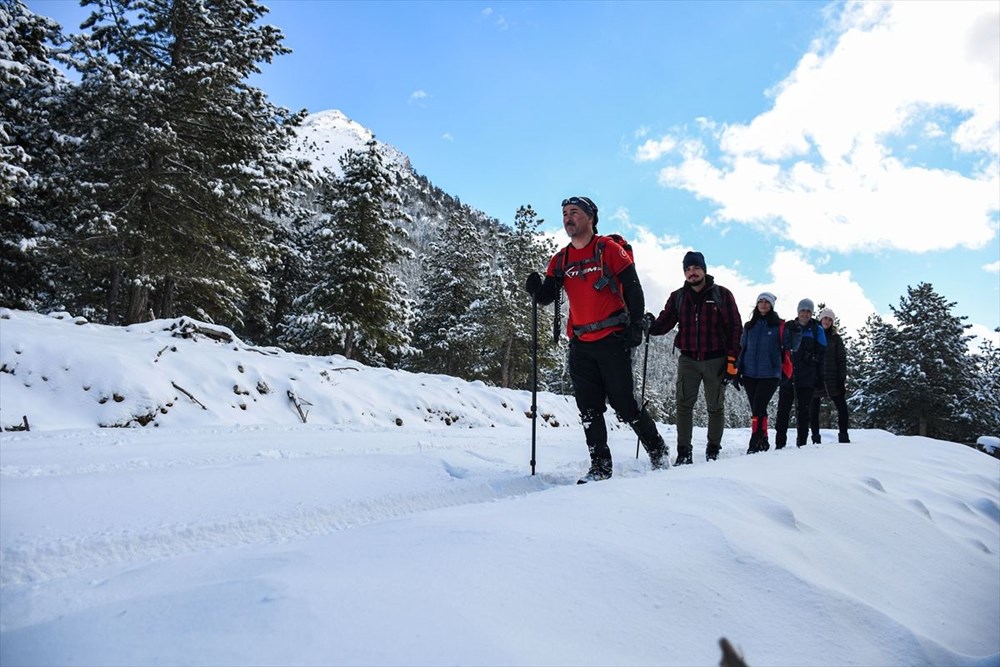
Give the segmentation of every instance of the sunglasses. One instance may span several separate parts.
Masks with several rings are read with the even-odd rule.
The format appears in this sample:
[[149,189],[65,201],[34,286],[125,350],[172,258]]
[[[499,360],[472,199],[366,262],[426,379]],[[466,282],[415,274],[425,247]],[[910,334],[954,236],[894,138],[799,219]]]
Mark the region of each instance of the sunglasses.
[[563,200],[561,206],[574,205],[581,207],[593,212],[597,211],[596,205],[590,200],[588,198],[573,196]]

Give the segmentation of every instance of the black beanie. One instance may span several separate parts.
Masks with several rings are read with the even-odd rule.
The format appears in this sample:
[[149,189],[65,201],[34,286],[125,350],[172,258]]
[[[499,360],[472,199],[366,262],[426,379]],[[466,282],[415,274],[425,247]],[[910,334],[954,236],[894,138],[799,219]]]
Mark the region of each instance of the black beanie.
[[593,219],[593,224],[595,233],[598,220],[598,207],[590,198],[581,196],[574,196],[563,200],[562,206],[571,205],[577,206]]
[[683,261],[683,268],[685,271],[691,266],[698,266],[702,268],[702,270],[707,272],[707,268],[703,254],[701,252],[693,251],[688,251],[685,255]]

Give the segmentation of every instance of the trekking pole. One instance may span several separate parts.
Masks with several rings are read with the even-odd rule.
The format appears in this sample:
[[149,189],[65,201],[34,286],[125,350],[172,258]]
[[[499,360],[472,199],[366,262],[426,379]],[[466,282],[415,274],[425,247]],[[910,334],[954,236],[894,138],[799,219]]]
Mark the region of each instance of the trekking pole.
[[561,306],[560,302],[561,290],[557,285],[554,302],[553,334],[553,343],[557,344],[559,341],[561,328],[560,323]]
[[[645,394],[650,338],[649,329],[650,323],[644,317],[643,325],[645,336],[645,346],[643,366],[640,411],[645,407]],[[640,439],[637,435],[637,442],[636,459],[639,459]]]
[[531,410],[532,427],[531,446],[531,456],[530,463],[532,476],[535,476],[536,454],[536,422],[537,410],[536,399],[537,395],[538,339],[538,303],[536,294],[532,294],[532,387]]

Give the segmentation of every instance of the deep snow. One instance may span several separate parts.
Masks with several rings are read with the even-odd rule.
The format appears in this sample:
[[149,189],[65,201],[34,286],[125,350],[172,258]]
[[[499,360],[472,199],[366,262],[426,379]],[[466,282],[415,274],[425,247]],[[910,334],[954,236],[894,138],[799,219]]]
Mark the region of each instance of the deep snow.
[[[6,429],[27,420],[32,430],[0,435],[0,662],[4,665],[280,664],[707,665],[719,662],[718,638],[732,640],[751,665],[1000,665],[1000,461],[963,445],[878,431],[853,431],[850,445],[830,444],[744,456],[748,429],[727,429],[721,460],[706,464],[701,446],[694,465],[652,473],[630,430],[612,428],[615,478],[581,487],[573,482],[587,468],[586,452],[572,399],[541,393],[536,476],[530,475],[530,394],[437,376],[367,368],[339,357],[313,358],[245,345],[225,330],[188,320],[159,321],[122,329],[14,311],[0,311],[0,422]],[[673,426],[660,425],[669,444],[675,441]]]

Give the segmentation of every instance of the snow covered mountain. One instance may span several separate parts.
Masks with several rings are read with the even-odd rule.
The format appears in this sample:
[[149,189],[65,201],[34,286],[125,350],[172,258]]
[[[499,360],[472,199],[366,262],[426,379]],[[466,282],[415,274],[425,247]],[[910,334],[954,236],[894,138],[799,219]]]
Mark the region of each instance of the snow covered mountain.
[[[349,150],[361,151],[374,136],[373,132],[359,123],[349,118],[338,110],[327,110],[310,114],[296,131],[297,138],[294,144],[293,154],[297,157],[307,159],[311,162],[313,170],[318,173],[325,169],[329,169],[339,177],[342,173],[338,159]],[[384,147],[386,156],[393,162],[399,165],[403,174],[411,174],[413,170],[409,158],[396,148],[383,142],[377,142]]]
[[[412,258],[404,261],[400,269],[400,275],[412,295],[418,294],[422,279],[421,255],[440,234],[440,229],[450,217],[456,214],[473,221],[476,228],[483,234],[490,234],[500,222],[443,191],[414,169],[409,158],[395,147],[378,141],[389,161],[399,166],[402,208],[410,222],[401,222],[408,232],[402,242],[415,253]],[[338,159],[350,149],[361,150],[374,135],[372,131],[337,110],[328,110],[309,114],[297,131],[297,138],[293,145],[293,155],[310,160],[314,172],[318,174],[328,170],[337,177],[343,175]],[[510,211],[512,220],[516,211]]]

